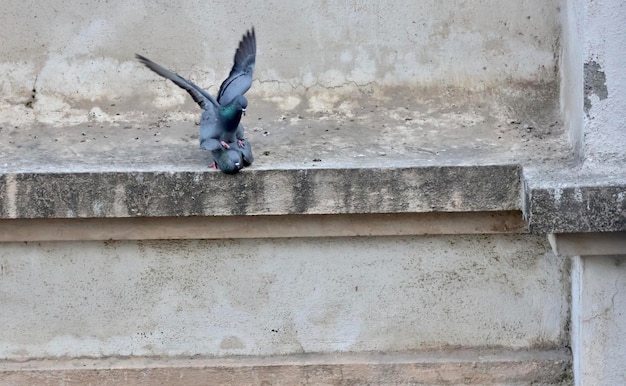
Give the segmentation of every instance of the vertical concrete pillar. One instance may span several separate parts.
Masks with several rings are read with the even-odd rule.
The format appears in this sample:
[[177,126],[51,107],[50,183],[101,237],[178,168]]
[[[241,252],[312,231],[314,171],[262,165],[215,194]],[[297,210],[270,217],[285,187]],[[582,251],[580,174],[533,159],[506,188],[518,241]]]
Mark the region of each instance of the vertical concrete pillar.
[[609,232],[605,233],[571,234],[551,235],[550,240],[556,253],[573,257],[572,271],[572,307],[571,342],[573,357],[575,385],[626,385],[626,335],[624,331],[626,327],[626,232]]
[[619,256],[575,256],[572,271],[572,347],[574,355],[574,369],[576,385],[626,385],[626,335],[623,330],[626,326],[626,254]]

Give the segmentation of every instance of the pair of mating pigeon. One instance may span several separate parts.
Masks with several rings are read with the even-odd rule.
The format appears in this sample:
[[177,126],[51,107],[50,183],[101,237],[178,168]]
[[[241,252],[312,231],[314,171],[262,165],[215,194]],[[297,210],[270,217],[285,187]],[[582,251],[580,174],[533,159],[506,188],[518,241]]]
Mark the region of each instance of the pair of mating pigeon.
[[170,80],[178,86],[187,91],[193,99],[203,110],[200,121],[199,138],[201,148],[212,152],[213,161],[212,166],[218,168],[226,174],[235,174],[245,166],[249,166],[254,161],[250,145],[244,137],[244,128],[240,122],[241,116],[245,113],[248,102],[243,95],[251,86],[256,54],[256,41],[254,27],[245,34],[240,42],[234,58],[234,64],[228,77],[221,85],[217,97],[213,98],[210,94],[198,86],[179,75],[155,63],[143,56],[137,54],[136,58],[157,74]]

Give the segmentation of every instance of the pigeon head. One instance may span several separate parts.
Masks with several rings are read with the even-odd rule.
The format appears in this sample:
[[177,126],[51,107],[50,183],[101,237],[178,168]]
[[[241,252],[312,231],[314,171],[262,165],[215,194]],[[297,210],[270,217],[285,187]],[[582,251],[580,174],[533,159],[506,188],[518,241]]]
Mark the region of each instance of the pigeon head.
[[239,151],[220,148],[220,149],[213,151],[213,158],[218,167],[223,173],[230,174],[234,174],[238,172],[243,168],[243,164],[242,157]]
[[231,115],[240,114],[246,111],[248,103],[247,99],[244,96],[240,95],[235,97],[232,101],[225,105],[221,109],[221,113],[226,116]]
[[230,150],[226,152],[228,156],[228,162],[232,164],[235,168],[241,169],[242,167],[242,159],[241,155],[238,151],[232,150]]

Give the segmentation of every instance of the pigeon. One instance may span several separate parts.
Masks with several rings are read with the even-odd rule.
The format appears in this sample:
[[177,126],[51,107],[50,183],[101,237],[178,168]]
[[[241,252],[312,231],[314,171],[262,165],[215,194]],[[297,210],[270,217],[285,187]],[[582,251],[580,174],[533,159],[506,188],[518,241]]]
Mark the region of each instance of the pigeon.
[[[254,28],[244,34],[235,53],[233,66],[227,79],[223,81],[218,92],[217,101],[221,104],[228,103],[238,96],[246,93],[250,88],[252,84],[256,55],[256,38]],[[250,145],[244,138],[244,126],[240,123],[236,131],[237,144],[242,154],[245,166],[249,166],[254,161]]]
[[151,70],[163,77],[170,80],[178,86],[187,91],[195,102],[204,110],[201,115],[199,140],[201,148],[212,152],[213,160],[212,166],[216,167],[225,173],[230,174],[236,173],[244,166],[248,166],[253,162],[253,158],[250,145],[244,138],[244,129],[240,122],[241,116],[245,114],[248,102],[243,95],[251,86],[256,53],[256,43],[254,27],[251,31],[247,31],[240,42],[234,58],[234,64],[228,77],[220,86],[217,99],[213,98],[210,94],[192,82],[137,53],[136,58]]
[[239,95],[225,105],[221,105],[207,92],[198,86],[179,75],[163,67],[143,56],[137,54],[136,58],[154,72],[170,80],[188,92],[196,103],[204,110],[201,116],[199,140],[200,140],[200,147],[206,150],[213,151],[221,147],[228,150],[230,147],[229,143],[236,142],[236,136],[235,132],[239,125],[241,117],[247,106],[247,101],[245,97]]

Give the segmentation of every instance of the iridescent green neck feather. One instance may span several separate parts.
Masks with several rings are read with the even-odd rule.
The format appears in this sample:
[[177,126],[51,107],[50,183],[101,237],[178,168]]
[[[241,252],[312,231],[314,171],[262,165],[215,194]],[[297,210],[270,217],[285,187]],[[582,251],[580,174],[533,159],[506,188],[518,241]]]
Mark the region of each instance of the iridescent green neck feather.
[[220,107],[219,112],[221,121],[224,122],[225,130],[230,131],[235,131],[240,121],[242,114],[247,106],[247,100],[242,96],[238,96],[229,103],[225,105]]

